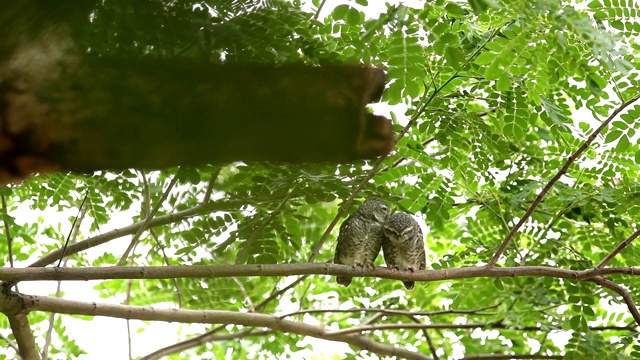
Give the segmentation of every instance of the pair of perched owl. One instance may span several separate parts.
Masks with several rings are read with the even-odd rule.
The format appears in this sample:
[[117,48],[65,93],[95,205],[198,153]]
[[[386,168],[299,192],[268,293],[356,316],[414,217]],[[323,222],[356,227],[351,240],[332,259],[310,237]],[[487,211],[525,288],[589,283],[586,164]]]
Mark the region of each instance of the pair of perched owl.
[[[334,263],[339,264],[368,267],[372,267],[382,247],[385,262],[389,268],[404,270],[424,270],[426,261],[423,235],[418,223],[408,214],[401,212],[396,213],[389,217],[389,207],[383,200],[376,198],[369,198],[350,216],[341,225],[338,237]],[[340,285],[347,286],[351,283],[352,277],[339,277],[335,278]],[[413,281],[402,282],[407,290],[411,290],[415,286]]]

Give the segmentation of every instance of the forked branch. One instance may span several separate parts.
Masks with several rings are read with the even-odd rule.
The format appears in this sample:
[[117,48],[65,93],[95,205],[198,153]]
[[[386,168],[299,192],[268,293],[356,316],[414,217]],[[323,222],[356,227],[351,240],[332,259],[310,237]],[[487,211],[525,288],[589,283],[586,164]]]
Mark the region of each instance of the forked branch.
[[556,175],[548,182],[535,199],[529,208],[521,218],[517,224],[513,227],[500,246],[492,258],[486,266],[491,269],[496,263],[505,250],[509,243],[513,238],[517,232],[533,213],[546,195],[559,179],[567,172],[569,168],[584,151],[587,150],[600,133],[606,128],[617,115],[630,105],[640,99],[640,93],[633,98],[623,103],[592,133],[576,152],[571,155]]

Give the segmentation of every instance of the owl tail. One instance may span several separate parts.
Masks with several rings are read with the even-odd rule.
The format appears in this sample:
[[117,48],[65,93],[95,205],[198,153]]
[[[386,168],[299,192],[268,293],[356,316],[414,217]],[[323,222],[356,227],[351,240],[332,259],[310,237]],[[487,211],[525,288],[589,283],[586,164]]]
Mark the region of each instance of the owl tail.
[[412,290],[414,288],[415,282],[413,281],[403,281],[403,283],[406,289],[408,290]]
[[352,278],[350,277],[336,277],[336,282],[341,285],[347,287],[349,286],[352,280]]

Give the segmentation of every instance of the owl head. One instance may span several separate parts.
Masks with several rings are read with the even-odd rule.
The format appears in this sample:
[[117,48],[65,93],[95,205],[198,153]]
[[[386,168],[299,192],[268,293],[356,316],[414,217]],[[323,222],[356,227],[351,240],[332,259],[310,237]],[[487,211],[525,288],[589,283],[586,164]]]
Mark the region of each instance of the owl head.
[[362,204],[359,208],[358,211],[363,217],[377,222],[384,223],[389,215],[389,208],[386,202],[378,198],[367,198]]
[[383,232],[387,238],[400,242],[402,242],[413,238],[416,232],[419,231],[419,226],[413,218],[408,214],[401,212],[399,212],[392,215],[386,222],[383,228]]

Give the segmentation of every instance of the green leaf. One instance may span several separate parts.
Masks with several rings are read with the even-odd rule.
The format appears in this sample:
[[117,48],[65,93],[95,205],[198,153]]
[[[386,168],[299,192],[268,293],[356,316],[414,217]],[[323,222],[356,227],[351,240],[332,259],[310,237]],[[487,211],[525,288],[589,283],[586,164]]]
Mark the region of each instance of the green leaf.
[[606,135],[605,139],[605,143],[610,143],[618,139],[622,136],[623,132],[620,130],[612,130]]
[[361,12],[356,9],[352,8],[349,8],[346,15],[346,21],[348,25],[354,26],[360,24],[361,20]]
[[491,52],[484,52],[477,56],[474,62],[479,65],[485,65],[490,63],[494,61],[496,54]]
[[465,12],[460,6],[453,2],[449,2],[445,7],[445,8],[447,12],[455,17],[460,16],[464,16]]
[[621,135],[616,146],[616,151],[621,153],[626,151],[629,147],[630,145],[630,141],[627,135]]
[[465,61],[464,54],[457,48],[448,46],[445,50],[445,60],[446,58],[448,64],[457,70],[460,69],[461,64]]
[[343,4],[337,6],[334,9],[332,13],[332,17],[337,20],[345,20],[349,11],[352,8],[348,5]]
[[496,83],[496,88],[500,91],[507,91],[511,86],[511,82],[509,77],[508,74],[504,73],[502,74],[501,74]]

